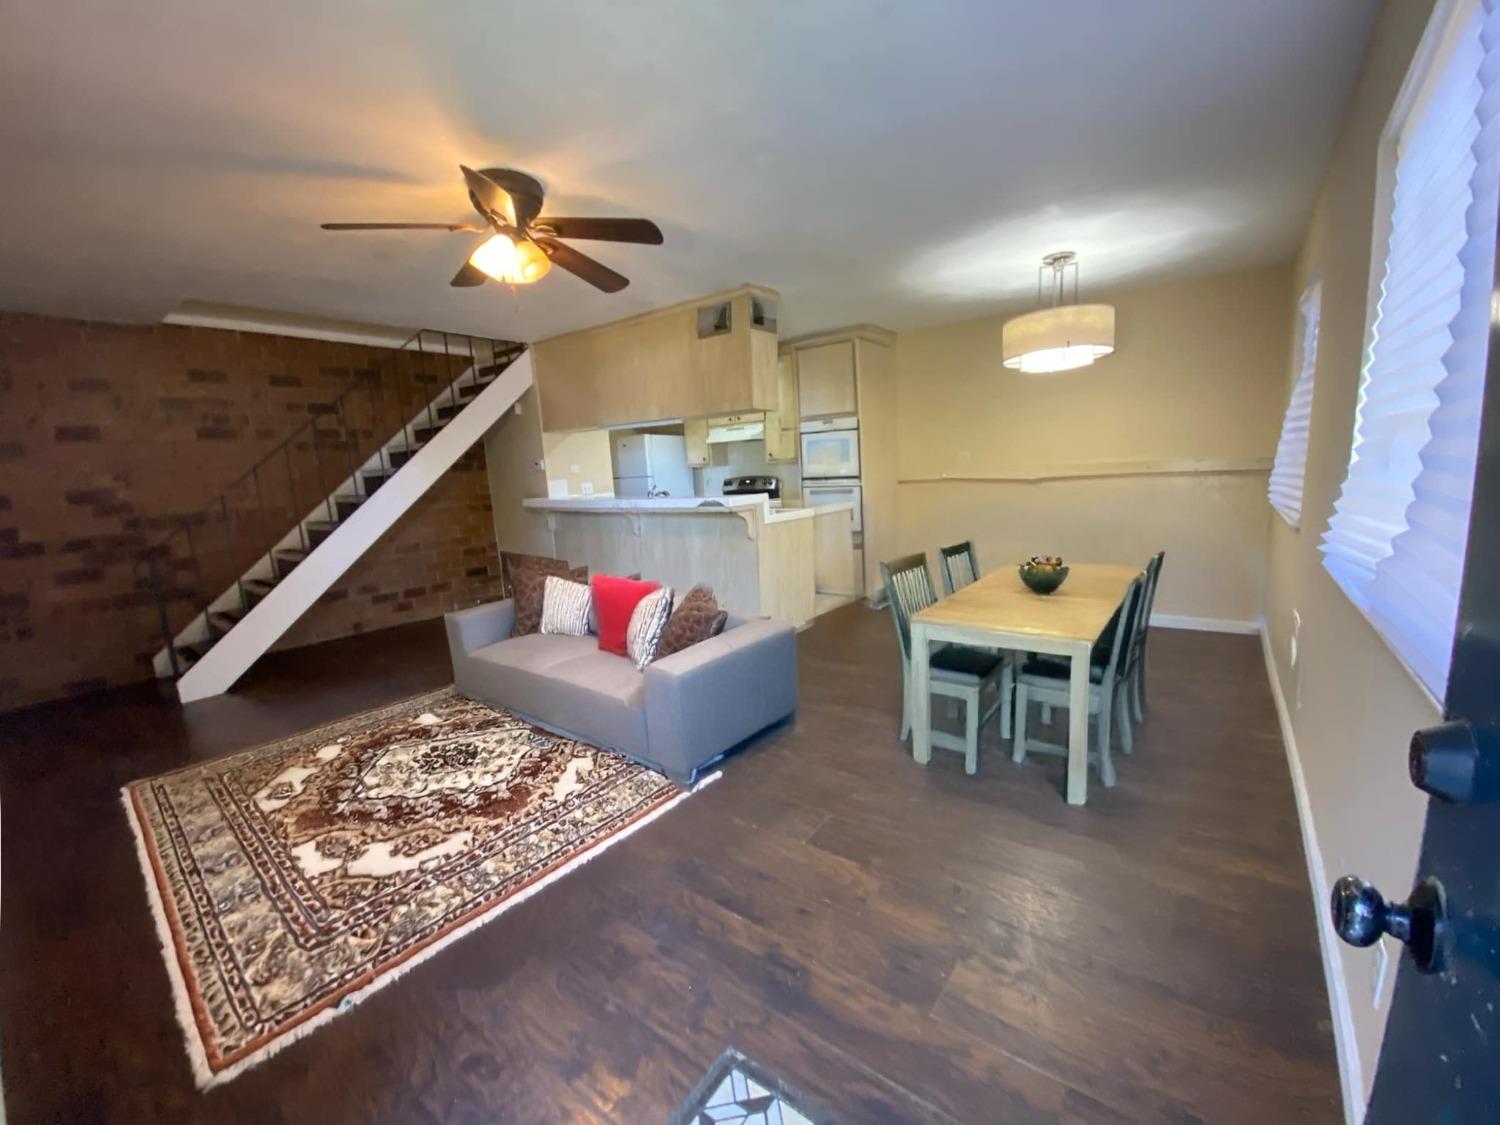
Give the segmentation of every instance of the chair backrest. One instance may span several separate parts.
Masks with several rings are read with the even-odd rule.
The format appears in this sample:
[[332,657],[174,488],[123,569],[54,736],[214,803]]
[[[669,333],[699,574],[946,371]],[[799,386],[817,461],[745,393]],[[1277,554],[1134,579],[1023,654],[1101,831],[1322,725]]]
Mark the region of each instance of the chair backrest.
[[1144,605],[1144,594],[1147,577],[1143,574],[1136,577],[1129,586],[1119,611],[1118,626],[1114,632],[1104,670],[1104,684],[1111,684],[1120,670],[1127,652],[1133,647],[1138,617]]
[[967,540],[960,543],[939,548],[939,560],[946,594],[951,594],[977,580],[980,575],[976,551],[972,540]]
[[910,619],[914,614],[936,602],[937,597],[928,568],[925,554],[919,553],[879,564],[899,642],[903,664],[910,659]]
[[1132,639],[1131,649],[1127,654],[1127,662],[1133,664],[1145,647],[1148,637],[1149,622],[1153,609],[1157,586],[1164,558],[1165,552],[1160,551],[1149,560],[1144,572],[1143,587],[1141,597],[1142,604],[1137,616],[1137,622]]
[[1145,613],[1148,619],[1153,608],[1165,555],[1164,550],[1154,555],[1148,564],[1147,571],[1148,581],[1146,591]]

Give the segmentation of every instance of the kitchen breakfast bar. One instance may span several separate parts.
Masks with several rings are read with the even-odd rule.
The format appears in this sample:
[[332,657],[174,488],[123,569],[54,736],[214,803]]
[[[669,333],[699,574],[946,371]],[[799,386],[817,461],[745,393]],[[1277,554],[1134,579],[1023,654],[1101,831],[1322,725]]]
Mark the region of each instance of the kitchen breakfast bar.
[[818,594],[856,593],[858,576],[852,536],[853,505],[831,505],[814,508],[775,507],[759,495],[678,499],[570,498],[525,500],[524,507],[545,515],[554,555],[605,574],[640,574],[683,593],[699,582],[710,586],[723,607],[741,615],[765,614],[803,628],[817,614]]

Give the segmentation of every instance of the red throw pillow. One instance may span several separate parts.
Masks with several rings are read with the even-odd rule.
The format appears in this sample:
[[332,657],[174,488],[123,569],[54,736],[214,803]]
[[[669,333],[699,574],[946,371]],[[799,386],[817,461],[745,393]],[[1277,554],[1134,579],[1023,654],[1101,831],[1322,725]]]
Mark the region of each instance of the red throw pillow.
[[627,656],[626,634],[634,608],[641,599],[660,588],[660,583],[596,574],[591,580],[594,605],[598,623],[599,650]]

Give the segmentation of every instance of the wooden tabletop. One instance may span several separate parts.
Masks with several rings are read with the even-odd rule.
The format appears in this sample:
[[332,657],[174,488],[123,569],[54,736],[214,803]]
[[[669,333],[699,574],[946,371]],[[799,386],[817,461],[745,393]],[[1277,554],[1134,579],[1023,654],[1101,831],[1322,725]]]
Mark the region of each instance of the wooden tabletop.
[[912,616],[913,623],[956,626],[1093,643],[1097,639],[1141,570],[1120,564],[1071,564],[1066,582],[1051,595],[1032,593],[1021,581],[1015,567],[1006,565]]

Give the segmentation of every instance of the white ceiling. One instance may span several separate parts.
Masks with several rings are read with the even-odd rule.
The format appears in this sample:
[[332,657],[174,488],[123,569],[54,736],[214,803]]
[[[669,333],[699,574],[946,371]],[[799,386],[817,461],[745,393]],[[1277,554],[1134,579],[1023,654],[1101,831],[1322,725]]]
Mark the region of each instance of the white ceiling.
[[[152,322],[185,298],[532,340],[751,280],[781,290],[783,336],[865,320],[897,329],[972,316],[1034,291],[1038,258],[1055,249],[1080,251],[1084,288],[1288,259],[1294,251],[1367,37],[1374,0],[1065,0],[759,0],[573,0],[519,4],[494,0],[154,0],[142,5],[109,0],[0,0],[0,197],[0,308]],[[441,232],[338,234],[318,230],[323,220],[465,221],[473,218],[456,165],[523,167],[546,183],[551,214],[648,215],[666,232],[662,248],[575,243],[633,279],[623,293],[605,296],[559,270],[529,289],[448,287],[476,236]]]

